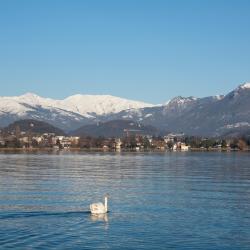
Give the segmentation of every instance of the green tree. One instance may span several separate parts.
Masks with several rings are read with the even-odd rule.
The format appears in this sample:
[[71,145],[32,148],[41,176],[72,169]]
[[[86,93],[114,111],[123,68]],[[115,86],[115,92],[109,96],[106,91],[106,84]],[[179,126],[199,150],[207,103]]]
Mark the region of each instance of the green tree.
[[226,148],[227,147],[227,143],[225,139],[224,138],[221,142],[221,144],[222,148]]
[[147,149],[149,149],[151,145],[150,146],[150,142],[146,136],[144,137],[143,138],[143,143],[142,143],[144,148]]

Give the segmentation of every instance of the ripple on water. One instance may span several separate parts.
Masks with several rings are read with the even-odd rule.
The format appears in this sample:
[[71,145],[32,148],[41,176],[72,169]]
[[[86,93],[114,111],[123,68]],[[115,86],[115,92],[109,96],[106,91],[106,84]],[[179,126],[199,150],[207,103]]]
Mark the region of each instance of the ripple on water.
[[[0,249],[27,249],[165,249],[169,248],[180,249],[249,249],[250,241],[250,181],[249,154],[220,153],[132,154],[71,153],[49,154],[0,154]],[[110,194],[110,212],[106,216],[94,217],[89,213],[89,204],[94,201],[101,201],[105,192]]]

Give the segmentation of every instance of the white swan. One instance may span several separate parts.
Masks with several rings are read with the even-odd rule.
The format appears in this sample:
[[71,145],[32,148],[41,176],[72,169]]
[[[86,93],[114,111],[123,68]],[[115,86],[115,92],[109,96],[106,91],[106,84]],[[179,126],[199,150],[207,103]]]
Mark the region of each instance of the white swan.
[[104,214],[108,212],[108,198],[107,194],[104,198],[104,204],[100,202],[98,203],[96,203],[90,204],[90,210],[92,214]]

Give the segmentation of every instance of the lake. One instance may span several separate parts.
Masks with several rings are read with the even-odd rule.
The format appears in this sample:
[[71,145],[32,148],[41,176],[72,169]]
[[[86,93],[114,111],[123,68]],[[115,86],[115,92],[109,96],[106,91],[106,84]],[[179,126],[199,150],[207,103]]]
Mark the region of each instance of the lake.
[[[165,153],[105,153],[60,152],[56,153],[0,153],[0,249],[7,249],[250,249],[250,153],[191,152],[183,153],[179,152]],[[103,196],[109,193],[109,213],[104,216],[92,216],[89,212],[89,203],[103,201]]]

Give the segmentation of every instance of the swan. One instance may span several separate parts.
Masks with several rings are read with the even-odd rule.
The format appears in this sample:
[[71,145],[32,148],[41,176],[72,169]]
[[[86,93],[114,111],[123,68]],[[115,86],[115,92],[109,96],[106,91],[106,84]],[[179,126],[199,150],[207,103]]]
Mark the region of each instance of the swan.
[[104,214],[108,212],[108,198],[107,194],[104,198],[104,204],[100,202],[96,203],[94,203],[90,204],[90,208],[91,214]]

